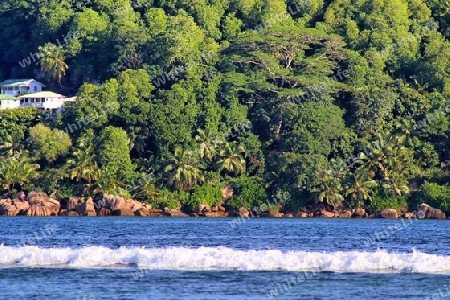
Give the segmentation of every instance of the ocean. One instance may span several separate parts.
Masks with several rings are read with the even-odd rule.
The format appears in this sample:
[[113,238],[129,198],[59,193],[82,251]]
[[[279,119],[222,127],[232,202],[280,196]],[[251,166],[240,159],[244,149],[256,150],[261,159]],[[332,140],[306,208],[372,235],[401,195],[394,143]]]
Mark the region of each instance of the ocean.
[[52,218],[2,217],[0,223],[0,299],[249,299],[450,299],[450,225],[447,221],[407,219],[403,220],[291,218],[279,219],[244,219],[239,224],[228,219],[182,218],[142,218],[98,217]]

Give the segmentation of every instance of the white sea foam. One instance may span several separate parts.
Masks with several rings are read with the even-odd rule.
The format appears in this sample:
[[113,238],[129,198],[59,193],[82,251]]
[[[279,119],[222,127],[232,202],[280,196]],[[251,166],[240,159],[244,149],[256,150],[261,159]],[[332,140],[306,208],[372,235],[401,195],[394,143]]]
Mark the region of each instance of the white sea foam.
[[34,246],[18,247],[0,246],[0,267],[53,267],[76,268],[114,268],[126,266],[157,270],[230,270],[253,271],[305,271],[313,269],[322,271],[343,272],[401,272],[450,274],[450,256],[423,253],[418,251],[413,251],[409,253],[392,253],[382,250],[375,252],[352,251],[322,252],[296,251],[264,250],[237,250],[224,247],[211,247],[189,248],[182,247],[154,248],[124,247],[113,249],[97,246],[76,249],[68,248],[42,248]]

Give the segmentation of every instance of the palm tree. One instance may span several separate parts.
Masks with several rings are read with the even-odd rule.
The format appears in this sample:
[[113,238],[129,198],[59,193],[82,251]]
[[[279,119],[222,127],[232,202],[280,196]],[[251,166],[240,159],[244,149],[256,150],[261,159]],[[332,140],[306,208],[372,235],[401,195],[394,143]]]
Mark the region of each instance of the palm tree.
[[31,163],[28,158],[27,153],[18,153],[14,156],[12,156],[0,162],[0,183],[4,189],[11,193],[15,185],[19,185],[21,187],[26,184],[31,182],[35,178],[37,177],[37,171],[40,167],[40,165]]
[[56,79],[61,88],[61,79],[66,73],[68,66],[65,62],[65,51],[62,47],[55,45],[51,43],[46,43],[45,45],[38,48],[40,52],[39,53],[40,64],[42,70],[49,73],[52,78]]
[[382,186],[384,190],[385,193],[390,196],[401,196],[407,194],[409,194],[410,190],[407,184],[406,180],[405,180],[399,175],[395,175],[394,177],[385,181]]
[[11,135],[7,135],[4,139],[0,140],[0,157],[3,156],[8,157],[13,156],[20,152],[20,151],[23,147],[23,145],[21,142],[22,137],[19,133],[15,132],[14,131]]
[[329,205],[333,205],[335,207],[345,199],[341,193],[342,191],[342,186],[341,181],[339,177],[334,176],[331,171],[327,171],[325,175],[321,178],[321,185],[318,189],[319,193],[319,200]]
[[346,190],[345,195],[350,197],[351,202],[353,202],[353,207],[359,207],[365,201],[371,201],[372,197],[371,196],[371,190],[377,186],[377,181],[370,178],[368,172],[363,168],[358,168],[356,172],[347,178]]
[[176,147],[174,154],[171,160],[164,169],[164,173],[169,173],[168,183],[178,190],[182,190],[187,191],[191,190],[196,183],[204,181],[204,177],[201,170],[203,166],[197,153],[192,151],[184,150],[180,147]]
[[244,173],[246,168],[246,163],[243,154],[245,154],[245,148],[237,143],[226,143],[223,148],[219,153],[220,158],[217,162],[218,170],[220,172],[225,171],[232,174],[237,175]]
[[219,142],[213,138],[208,130],[197,129],[198,134],[195,137],[195,138],[199,145],[199,153],[201,157],[205,159],[209,162],[212,162],[213,159],[217,153],[217,146]]
[[155,177],[150,175],[146,173],[141,173],[137,175],[139,179],[132,182],[126,186],[126,190],[130,193],[133,199],[144,201],[151,200],[153,201],[159,199],[161,194],[159,189],[156,186],[155,181]]
[[99,179],[100,173],[100,169],[98,163],[98,158],[96,152],[95,145],[93,141],[93,137],[86,137],[80,139],[77,149],[73,154],[74,158],[67,161],[67,166],[69,169],[69,176],[71,180],[76,179],[76,182],[83,180],[89,184]]

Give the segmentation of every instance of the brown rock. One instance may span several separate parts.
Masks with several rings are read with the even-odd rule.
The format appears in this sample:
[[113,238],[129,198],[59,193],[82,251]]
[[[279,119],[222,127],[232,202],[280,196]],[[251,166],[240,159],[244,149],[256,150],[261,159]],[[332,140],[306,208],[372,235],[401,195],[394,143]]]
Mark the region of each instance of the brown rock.
[[61,210],[60,215],[60,216],[73,217],[79,216],[78,213],[74,212],[76,211]]
[[171,212],[170,217],[189,217],[189,215],[181,212],[179,211],[177,212]]
[[365,217],[366,211],[365,213],[365,209],[361,208],[356,208],[352,216],[354,218],[361,218]]
[[379,216],[381,217],[379,218],[392,219],[398,219],[398,214],[397,210],[393,209],[386,209],[382,211]]
[[110,209],[113,211],[128,208],[126,200],[122,197],[118,196],[113,196],[106,194],[107,195],[103,195],[103,197],[102,202],[105,203],[105,207]]
[[350,210],[345,210],[340,212],[338,217],[341,218],[351,218],[352,214]]
[[130,199],[126,201],[128,207],[134,212],[144,207],[143,203],[140,202],[135,200]]
[[16,214],[19,215],[27,215],[27,211],[28,211],[30,205],[29,205],[28,201],[24,200],[19,199],[21,198],[16,198],[13,202],[16,207]]
[[234,191],[232,186],[231,185],[227,185],[223,190],[222,188],[222,200],[225,201],[231,198],[232,196],[233,198]]
[[216,218],[227,217],[230,215],[226,212],[222,212],[219,211],[215,212],[206,212],[203,214],[205,217],[212,218]]
[[445,213],[444,213],[439,209],[434,208],[424,203],[422,203],[419,207],[418,205],[418,210],[417,214],[419,219],[425,218],[426,219],[446,219]]
[[229,213],[227,212],[222,211],[218,211],[217,213],[216,211],[217,216],[222,218],[229,217]]
[[289,213],[286,214],[282,217],[289,218],[293,218],[294,217],[293,214]]
[[330,212],[325,210],[321,210],[320,213],[320,217],[327,218],[333,218],[335,217],[335,213],[334,212]]
[[148,217],[150,213],[150,210],[148,208],[142,207],[144,208],[139,209],[134,212],[135,216],[140,217]]
[[152,217],[164,217],[165,215],[161,213],[159,213],[149,212],[149,215],[147,216]]
[[278,211],[272,210],[269,212],[269,216],[275,218],[280,218],[284,216],[284,214]]
[[45,193],[41,192],[38,193],[38,192],[33,191],[28,194],[27,200],[29,204],[29,205],[38,204],[43,204],[49,201],[50,197]]
[[30,205],[29,209],[27,211],[27,215],[30,216],[49,216],[51,215],[51,211],[44,205],[36,204],[32,204],[34,205]]
[[0,215],[5,216],[16,216],[17,214],[17,207],[14,205],[12,200],[10,199],[1,199],[0,202]]
[[71,210],[75,210],[77,205],[81,203],[81,201],[79,197],[77,197],[71,196],[67,202],[66,207],[66,209],[70,211]]
[[110,216],[112,215],[112,211],[111,210],[104,207],[101,208],[96,210],[97,217],[98,216],[102,217],[106,216]]
[[414,218],[414,214],[410,212],[405,212],[407,213],[403,213],[401,217],[404,218]]
[[299,218],[304,218],[308,217],[308,214],[305,212],[298,212],[294,214],[294,217]]
[[202,212],[203,213],[208,212],[212,212],[212,209],[207,205],[206,204]]
[[97,213],[96,212],[88,211],[85,216],[90,217],[96,217],[97,215]]
[[224,212],[226,211],[226,208],[222,206],[218,206],[218,210]]
[[192,213],[188,215],[191,217],[201,217],[196,213]]
[[82,216],[90,214],[92,215],[93,214],[97,215],[97,213],[95,211],[94,203],[92,198],[88,198],[88,200],[77,205],[75,209],[78,214]]
[[250,212],[244,207],[240,207],[242,208],[239,208],[239,216],[247,218],[250,216]]
[[61,206],[59,201],[56,200],[52,198],[48,198],[50,199],[46,202],[45,201],[45,205],[50,212],[50,215],[53,216],[57,216],[59,212]]
[[113,211],[113,215],[117,216],[130,217],[134,217],[135,215],[131,209],[129,208],[124,208],[120,209]]
[[19,192],[12,197],[13,200],[26,201],[26,195],[24,191],[20,191],[22,192]]
[[163,211],[160,209],[151,209],[150,208],[149,213],[159,214],[163,214]]

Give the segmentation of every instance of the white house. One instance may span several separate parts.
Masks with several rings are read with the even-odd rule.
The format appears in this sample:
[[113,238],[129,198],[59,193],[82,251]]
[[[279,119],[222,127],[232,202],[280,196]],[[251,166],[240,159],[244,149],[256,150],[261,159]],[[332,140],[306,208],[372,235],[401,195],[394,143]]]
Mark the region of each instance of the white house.
[[13,96],[17,96],[21,94],[25,94],[36,93],[41,91],[45,85],[33,79],[10,79],[0,83],[0,93]]
[[0,94],[0,109],[10,109],[19,108],[20,106],[20,101],[18,98],[8,95]]
[[19,97],[20,101],[20,107],[35,107],[39,109],[44,110],[47,112],[53,114],[62,112],[63,107],[67,101],[65,96],[51,92],[47,91],[41,91],[41,92],[30,94],[24,95]]

